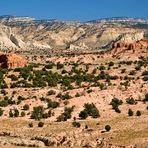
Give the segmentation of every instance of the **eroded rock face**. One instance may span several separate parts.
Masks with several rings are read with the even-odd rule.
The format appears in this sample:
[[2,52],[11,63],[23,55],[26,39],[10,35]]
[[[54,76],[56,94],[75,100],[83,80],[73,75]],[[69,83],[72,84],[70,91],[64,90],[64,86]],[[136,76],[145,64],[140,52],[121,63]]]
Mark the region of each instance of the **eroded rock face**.
[[22,57],[18,55],[14,54],[0,54],[0,68],[4,68],[13,69],[23,67],[27,64],[27,61]]
[[135,43],[123,42],[115,42],[113,45],[112,49],[111,54],[119,58],[125,59],[125,60],[130,58],[131,59],[135,59],[141,56],[144,57],[146,57],[148,53],[148,40],[140,40],[142,41],[133,42]]
[[113,48],[117,48],[115,49],[120,48],[118,49],[122,48],[131,50],[134,49],[138,49],[136,50],[141,49],[147,49],[148,45],[148,40],[143,40],[136,42],[132,43],[126,42],[116,42],[113,44]]
[[3,18],[2,21],[0,19],[0,48],[4,51],[18,51],[24,53],[27,49],[32,55],[32,52],[39,54],[43,51],[45,54],[44,49],[48,54],[51,50],[60,49],[68,49],[73,50],[78,49],[82,50],[93,49],[110,48],[113,42],[117,40],[121,42],[136,42],[142,39],[144,35],[145,31],[144,29],[138,29],[131,27],[123,25],[119,23],[114,24],[110,23],[87,23],[71,22],[57,21],[39,22],[35,22],[28,18],[23,18],[13,18],[8,21]]

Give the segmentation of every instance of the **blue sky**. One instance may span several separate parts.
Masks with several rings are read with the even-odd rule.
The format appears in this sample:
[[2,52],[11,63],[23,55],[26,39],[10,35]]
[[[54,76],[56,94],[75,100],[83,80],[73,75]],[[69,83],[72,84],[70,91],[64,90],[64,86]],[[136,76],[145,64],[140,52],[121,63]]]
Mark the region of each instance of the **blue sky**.
[[98,18],[113,17],[123,16],[134,17],[139,17],[148,18],[148,0],[0,0],[0,15],[6,15],[27,16],[31,16],[36,18],[37,19],[50,19],[69,20],[84,21],[98,19]]

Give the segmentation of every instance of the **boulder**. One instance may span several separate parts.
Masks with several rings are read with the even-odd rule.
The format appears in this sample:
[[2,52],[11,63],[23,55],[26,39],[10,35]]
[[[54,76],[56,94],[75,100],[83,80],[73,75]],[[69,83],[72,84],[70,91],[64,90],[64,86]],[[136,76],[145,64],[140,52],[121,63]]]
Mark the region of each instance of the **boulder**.
[[0,68],[12,69],[24,67],[27,63],[27,60],[24,58],[18,55],[14,54],[9,54],[11,53],[7,54],[2,53],[1,55],[0,53]]

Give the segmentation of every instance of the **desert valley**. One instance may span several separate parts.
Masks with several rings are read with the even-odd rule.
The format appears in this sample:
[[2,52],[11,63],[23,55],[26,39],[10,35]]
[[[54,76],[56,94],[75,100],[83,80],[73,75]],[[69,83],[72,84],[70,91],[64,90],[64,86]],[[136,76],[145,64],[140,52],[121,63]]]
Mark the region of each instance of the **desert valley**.
[[36,20],[30,17],[1,16],[0,19],[0,127],[0,147],[4,148],[17,147],[58,147],[62,148],[67,147],[82,148],[80,147],[91,148],[144,148],[148,147],[148,53],[148,20],[144,19],[122,18],[113,18],[103,19],[86,22],[69,22],[54,20]]

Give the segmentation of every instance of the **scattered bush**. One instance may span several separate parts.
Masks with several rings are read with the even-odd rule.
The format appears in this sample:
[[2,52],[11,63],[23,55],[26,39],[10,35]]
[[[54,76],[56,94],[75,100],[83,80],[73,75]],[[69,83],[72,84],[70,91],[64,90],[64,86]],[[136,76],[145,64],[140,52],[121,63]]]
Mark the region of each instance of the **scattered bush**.
[[106,125],[105,128],[105,129],[108,133],[111,129],[111,126],[110,125]]
[[132,71],[130,71],[129,75],[135,75],[136,73],[134,70]]
[[50,90],[50,92],[49,90],[47,94],[50,95],[55,95],[56,93],[54,90]]
[[46,69],[52,69],[54,65],[52,62],[50,63],[49,63],[46,65],[45,66]]
[[148,76],[144,76],[143,79],[143,81],[148,81]]
[[39,107],[35,107],[34,106],[33,111],[31,115],[31,119],[40,120],[41,119],[44,112],[44,110],[43,106],[37,106]]
[[144,71],[142,74],[142,76],[148,76],[148,71]]
[[59,62],[57,64],[57,69],[61,69],[64,68],[64,65]]
[[43,127],[44,125],[44,123],[43,122],[39,122],[38,125],[38,127]]
[[23,110],[29,110],[29,106],[30,105],[26,104],[23,106]]
[[92,91],[94,90],[90,89],[86,91],[88,92],[86,93],[89,93],[94,92]]
[[88,115],[87,111],[84,110],[79,113],[79,117],[82,119],[86,119],[88,116]]
[[138,110],[136,113],[137,116],[141,116],[141,112]]
[[26,115],[25,112],[21,112],[21,117],[24,117]]
[[126,71],[126,69],[122,69],[121,72],[121,73],[125,73]]
[[112,62],[109,62],[109,67],[114,66],[114,62],[110,61]]
[[85,129],[88,129],[88,125],[85,125]]
[[112,109],[114,109],[117,113],[121,113],[120,109],[119,111],[119,106],[122,105],[123,101],[122,103],[122,100],[117,99],[119,98],[116,98],[112,99],[112,100],[110,104],[111,106],[112,104]]
[[18,79],[18,77],[16,75],[12,74],[13,75],[9,75],[8,78],[11,78],[12,81],[17,81]]
[[79,128],[81,125],[79,122],[73,121],[75,122],[72,122],[73,127]]
[[59,102],[57,102],[53,101],[49,99],[47,100],[48,106],[48,108],[56,108],[60,106]]
[[0,108],[0,116],[2,116],[4,111],[3,112],[2,108]]
[[10,110],[9,113],[9,117],[13,118],[12,117],[14,116],[12,110]]
[[30,128],[33,127],[33,123],[31,121],[28,125]]
[[145,99],[144,97],[143,101],[148,101],[148,92],[146,95],[145,93]]
[[99,68],[99,70],[102,70],[100,71],[105,70],[105,66],[101,64]]
[[1,94],[6,95],[7,94],[6,90],[2,89],[1,92]]
[[128,115],[131,116],[133,116],[134,113],[133,112],[130,108],[128,111]]
[[59,116],[57,118],[57,122],[66,121],[68,121],[66,120],[71,118],[71,113],[73,112],[74,106],[70,107],[65,107],[64,112],[65,113],[63,113]]
[[133,104],[137,104],[137,102],[132,98],[127,98],[126,101],[127,103],[133,105]]
[[81,96],[80,93],[77,92],[75,96],[76,97],[80,97]]
[[79,113],[79,117],[82,119],[85,119],[89,116],[93,117],[91,118],[96,118],[100,117],[100,115],[99,111],[96,106],[92,103],[91,104],[87,103],[85,104],[84,105],[84,110]]

